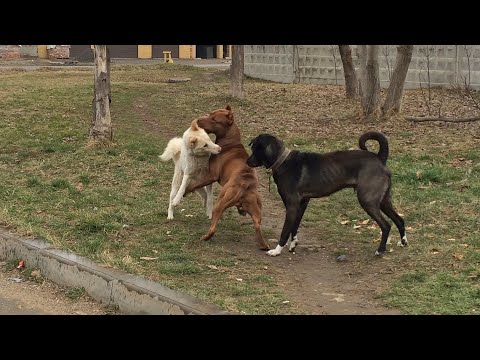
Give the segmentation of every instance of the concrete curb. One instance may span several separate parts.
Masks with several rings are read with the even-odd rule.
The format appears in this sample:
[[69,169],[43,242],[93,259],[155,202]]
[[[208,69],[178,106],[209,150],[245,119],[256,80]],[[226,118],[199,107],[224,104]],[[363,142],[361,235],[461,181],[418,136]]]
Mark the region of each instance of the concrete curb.
[[86,258],[77,255],[68,251],[56,249],[44,240],[23,238],[12,233],[0,227],[0,260],[22,259],[27,267],[39,269],[42,275],[58,285],[72,287],[83,287],[92,298],[105,304],[117,306],[121,312],[126,314],[199,315],[227,315],[227,312],[214,305],[208,304],[191,296],[166,287],[160,284],[138,276],[104,267]]

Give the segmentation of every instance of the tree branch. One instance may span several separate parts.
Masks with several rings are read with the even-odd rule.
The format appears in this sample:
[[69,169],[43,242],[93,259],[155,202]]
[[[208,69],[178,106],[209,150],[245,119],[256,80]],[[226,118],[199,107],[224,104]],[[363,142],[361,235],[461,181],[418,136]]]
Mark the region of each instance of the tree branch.
[[465,122],[471,122],[480,121],[480,117],[460,118],[454,118],[434,117],[414,117],[408,116],[404,118],[409,121],[416,122],[431,122],[435,121],[460,123]]

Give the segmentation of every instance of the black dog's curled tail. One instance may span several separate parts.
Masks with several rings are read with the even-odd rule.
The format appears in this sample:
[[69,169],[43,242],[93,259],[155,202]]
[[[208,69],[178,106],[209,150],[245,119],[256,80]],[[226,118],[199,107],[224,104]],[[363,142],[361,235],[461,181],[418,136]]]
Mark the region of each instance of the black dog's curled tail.
[[378,155],[383,164],[386,164],[388,158],[389,152],[389,147],[387,138],[382,133],[371,131],[363,134],[359,139],[359,147],[363,150],[368,151],[365,144],[369,140],[375,140],[379,142],[380,147]]

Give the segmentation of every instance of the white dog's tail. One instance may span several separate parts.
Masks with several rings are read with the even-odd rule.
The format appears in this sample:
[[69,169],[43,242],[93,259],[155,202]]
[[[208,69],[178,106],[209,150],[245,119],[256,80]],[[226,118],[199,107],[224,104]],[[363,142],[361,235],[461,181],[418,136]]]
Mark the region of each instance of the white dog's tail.
[[179,160],[183,141],[181,137],[175,137],[170,140],[167,145],[162,155],[159,156],[161,160],[166,161],[173,159],[174,163],[175,162]]

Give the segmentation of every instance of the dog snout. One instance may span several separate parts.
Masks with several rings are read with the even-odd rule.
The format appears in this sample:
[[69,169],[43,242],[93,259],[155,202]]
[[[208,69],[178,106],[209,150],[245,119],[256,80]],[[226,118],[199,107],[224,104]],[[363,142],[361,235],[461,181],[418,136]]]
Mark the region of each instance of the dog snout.
[[217,145],[217,152],[220,153],[222,149],[221,147]]

